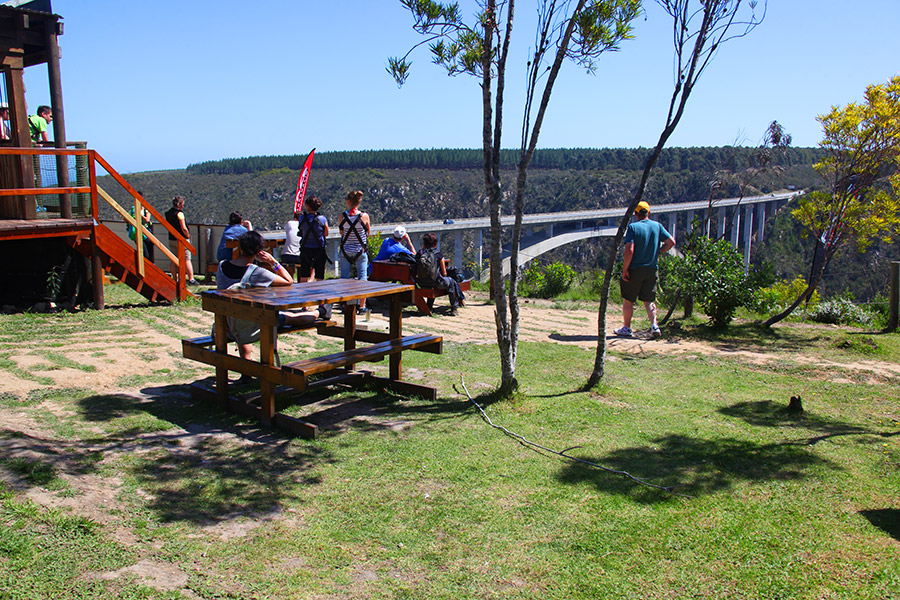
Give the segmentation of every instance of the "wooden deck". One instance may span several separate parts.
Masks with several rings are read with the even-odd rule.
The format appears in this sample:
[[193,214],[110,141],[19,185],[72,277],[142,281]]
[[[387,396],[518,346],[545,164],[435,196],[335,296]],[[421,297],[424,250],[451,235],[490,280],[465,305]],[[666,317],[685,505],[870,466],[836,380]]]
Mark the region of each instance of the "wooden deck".
[[56,219],[36,219],[30,220],[0,219],[0,241],[56,237],[79,236],[91,235],[92,218],[84,218],[66,219],[58,218]]

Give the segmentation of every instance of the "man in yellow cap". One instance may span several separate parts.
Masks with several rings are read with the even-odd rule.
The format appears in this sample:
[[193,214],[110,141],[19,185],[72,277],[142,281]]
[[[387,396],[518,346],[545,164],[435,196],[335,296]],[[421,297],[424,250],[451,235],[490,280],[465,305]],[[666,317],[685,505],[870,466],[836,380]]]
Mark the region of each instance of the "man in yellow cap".
[[623,337],[633,337],[631,323],[635,302],[639,299],[644,302],[651,325],[651,337],[659,338],[661,333],[657,323],[657,309],[655,303],[659,252],[666,252],[676,245],[676,239],[659,223],[649,219],[650,206],[646,201],[640,201],[635,210],[635,221],[628,226],[624,239],[625,246],[622,276],[620,287],[623,300],[623,327],[615,331],[616,335]]

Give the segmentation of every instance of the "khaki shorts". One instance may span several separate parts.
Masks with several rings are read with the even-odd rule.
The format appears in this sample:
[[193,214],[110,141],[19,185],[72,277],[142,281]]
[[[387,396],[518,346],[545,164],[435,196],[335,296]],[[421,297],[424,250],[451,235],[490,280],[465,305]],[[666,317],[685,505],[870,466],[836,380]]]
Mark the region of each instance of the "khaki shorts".
[[637,267],[629,269],[629,281],[620,280],[620,285],[621,295],[623,299],[633,303],[638,299],[644,302],[654,302],[656,294],[657,274],[657,269],[650,266],[644,267]]
[[[169,239],[168,244],[169,248],[173,255],[178,256],[178,240]],[[189,263],[192,259],[192,254],[186,245],[184,250],[185,258]]]

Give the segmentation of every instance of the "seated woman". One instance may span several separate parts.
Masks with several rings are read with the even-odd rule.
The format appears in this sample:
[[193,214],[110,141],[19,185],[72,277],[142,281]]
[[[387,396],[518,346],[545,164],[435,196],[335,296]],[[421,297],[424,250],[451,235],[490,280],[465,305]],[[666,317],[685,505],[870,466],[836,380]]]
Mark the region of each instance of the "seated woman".
[[[293,279],[287,271],[265,248],[264,240],[258,232],[248,231],[238,238],[240,255],[236,258],[220,261],[216,277],[217,289],[221,290],[242,287],[288,286],[293,284]],[[241,358],[249,360],[253,343],[259,339],[259,325],[249,321],[228,317],[228,334],[238,345]],[[312,323],[317,317],[312,313],[297,313],[282,311],[279,317],[279,326],[304,325]],[[323,319],[331,318],[331,306],[320,306],[319,317]],[[253,264],[254,260],[261,263],[265,268]]]
[[447,275],[447,267],[450,263],[437,248],[438,239],[436,233],[426,233],[423,237],[423,247],[416,255],[416,282],[423,287],[431,287],[447,290],[451,306],[450,316],[457,316],[459,306],[465,306],[464,295],[457,281]]
[[220,261],[230,259],[233,255],[232,249],[226,246],[227,241],[237,239],[249,230],[249,221],[244,221],[240,212],[235,211],[231,213],[229,220],[229,224],[224,231],[221,237],[217,250],[217,260]]

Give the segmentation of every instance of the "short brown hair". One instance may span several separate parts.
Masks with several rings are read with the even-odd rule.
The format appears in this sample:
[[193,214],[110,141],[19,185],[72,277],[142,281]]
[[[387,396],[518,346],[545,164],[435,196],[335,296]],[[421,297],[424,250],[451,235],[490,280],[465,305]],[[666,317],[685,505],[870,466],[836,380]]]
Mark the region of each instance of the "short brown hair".
[[240,236],[238,240],[241,256],[251,257],[254,256],[266,247],[263,237],[257,231],[249,231]]
[[323,203],[317,196],[313,196],[307,200],[306,199],[306,204],[311,211],[312,212],[317,212],[321,207]]
[[422,239],[424,247],[429,248],[436,247],[438,242],[438,238],[436,234],[432,232],[424,234]]
[[361,202],[363,195],[362,191],[357,190],[357,191],[350,192],[347,196],[347,200],[349,200],[353,206],[358,206]]

